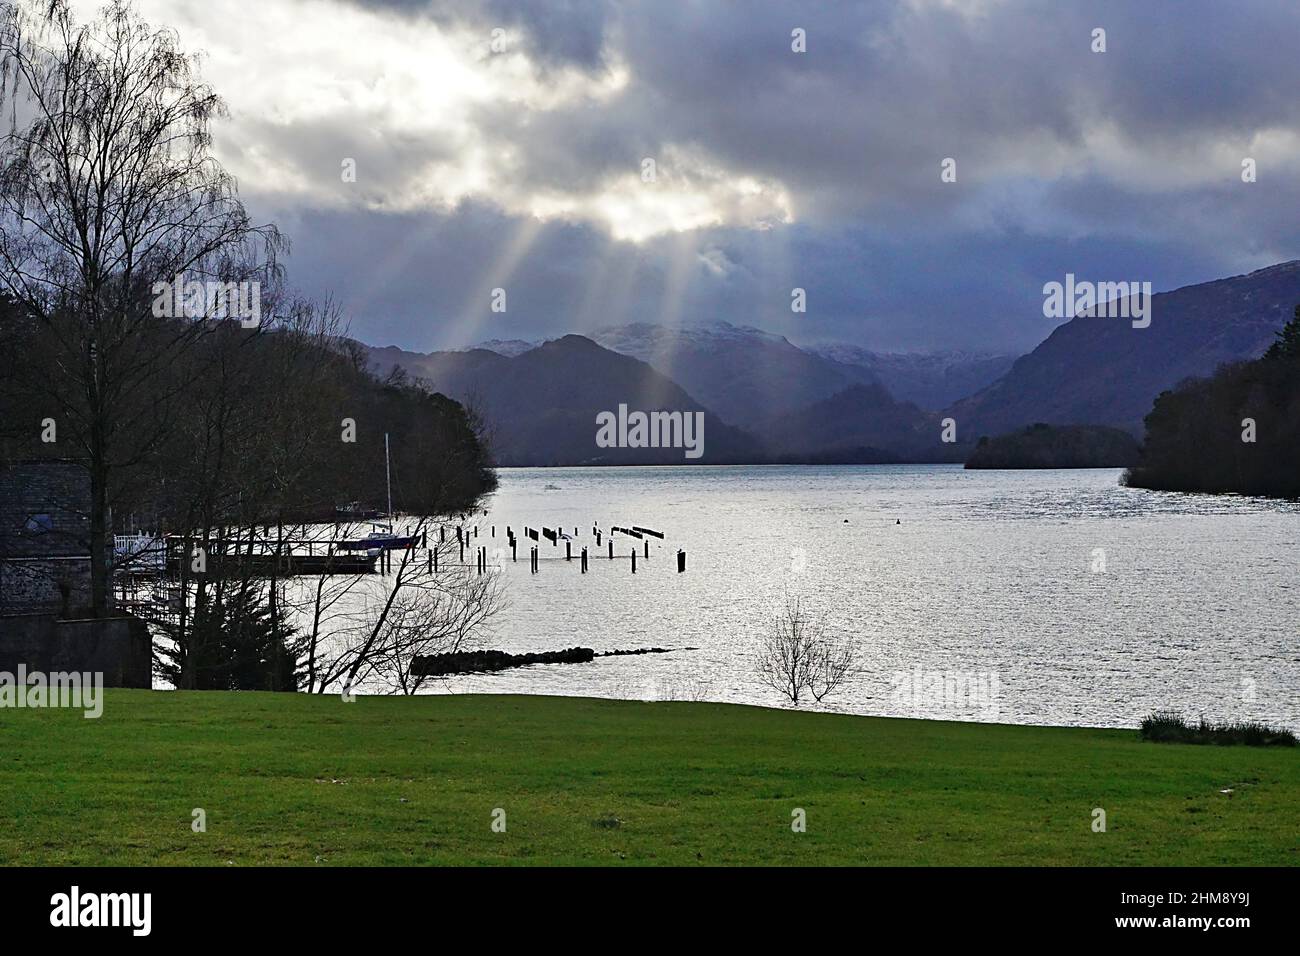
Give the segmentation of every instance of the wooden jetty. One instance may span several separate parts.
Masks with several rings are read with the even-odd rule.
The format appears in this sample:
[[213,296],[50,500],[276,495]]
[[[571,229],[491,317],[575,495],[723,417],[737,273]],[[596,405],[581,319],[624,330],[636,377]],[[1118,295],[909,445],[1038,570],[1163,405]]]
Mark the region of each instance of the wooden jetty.
[[[323,555],[288,553],[249,553],[224,555],[217,552],[206,559],[207,567],[204,573],[214,577],[222,576],[224,567],[229,567],[231,576],[249,574],[255,577],[276,577],[376,574],[380,555],[343,554]],[[183,564],[189,560],[186,556],[177,554],[168,556],[167,569],[170,574],[179,574]]]

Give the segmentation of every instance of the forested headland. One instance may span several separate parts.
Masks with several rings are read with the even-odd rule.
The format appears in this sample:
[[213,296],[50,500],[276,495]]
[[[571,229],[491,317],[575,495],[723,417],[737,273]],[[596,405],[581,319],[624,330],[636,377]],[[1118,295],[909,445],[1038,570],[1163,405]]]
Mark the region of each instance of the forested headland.
[[1124,467],[1134,464],[1138,456],[1138,443],[1128,432],[1114,427],[1074,425],[1058,426],[1038,423],[1020,430],[991,438],[982,436],[964,466],[969,469],[1059,469]]
[[1276,342],[1257,360],[1224,365],[1210,378],[1191,380],[1159,396],[1146,419],[1146,439],[1139,462],[1125,474],[1125,482],[1134,487],[1187,492],[1231,493],[1300,499],[1300,304],[1292,320],[1280,331]]

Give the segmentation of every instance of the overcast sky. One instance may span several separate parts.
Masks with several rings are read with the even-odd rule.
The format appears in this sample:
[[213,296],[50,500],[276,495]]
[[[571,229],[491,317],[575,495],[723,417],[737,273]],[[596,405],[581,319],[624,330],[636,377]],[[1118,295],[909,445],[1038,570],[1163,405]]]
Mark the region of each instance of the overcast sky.
[[[176,27],[186,48],[206,51],[204,77],[227,99],[232,114],[217,130],[217,150],[256,218],[275,221],[290,235],[289,279],[304,294],[332,295],[348,309],[354,335],[373,344],[427,350],[497,338],[537,338],[632,321],[692,324],[720,319],[781,332],[797,342],[845,341],[880,349],[1028,350],[1055,324],[1042,316],[1042,285],[1072,272],[1082,279],[1151,281],[1157,291],[1300,257],[1300,4],[1292,0],[1091,0],[895,0],[791,3],[760,0],[256,0],[141,0],[150,21]],[[807,289],[807,313],[790,312],[793,287]],[[506,289],[506,312],[491,312],[491,289]],[[1241,181],[1246,157],[1257,161],[1257,183]],[[956,183],[940,180],[945,158],[956,160]],[[806,30],[806,53],[791,50],[794,29]],[[1105,29],[1106,52],[1092,52],[1096,28]],[[642,181],[645,159],[655,161],[655,182]],[[346,159],[355,160],[356,182],[343,181]]]

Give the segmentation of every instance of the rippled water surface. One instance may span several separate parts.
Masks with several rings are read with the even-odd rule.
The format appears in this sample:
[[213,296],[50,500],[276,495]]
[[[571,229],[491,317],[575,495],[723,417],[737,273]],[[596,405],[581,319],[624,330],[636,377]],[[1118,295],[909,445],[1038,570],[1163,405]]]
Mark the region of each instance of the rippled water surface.
[[[1290,503],[1152,492],[1121,487],[1118,471],[966,471],[954,466],[877,466],[869,467],[723,467],[506,469],[478,542],[504,547],[504,525],[559,526],[595,552],[591,526],[640,525],[666,532],[633,576],[626,556],[633,540],[618,536],[619,560],[593,559],[587,576],[544,540],[539,574],[530,575],[523,541],[517,565],[503,552],[509,606],[498,618],[488,645],[515,652],[590,646],[598,650],[660,646],[674,653],[599,659],[592,664],[539,666],[452,682],[451,690],[716,700],[775,705],[781,700],[755,680],[752,657],[756,637],[787,595],[799,595],[826,627],[855,643],[859,668],[853,682],[822,706],[855,713],[1047,724],[1131,726],[1152,709],[1173,708],[1189,716],[1260,719],[1300,729],[1300,507]],[[688,573],[675,573],[676,549],[688,551]],[[919,673],[918,694],[906,693]],[[943,678],[958,691],[941,692]]]

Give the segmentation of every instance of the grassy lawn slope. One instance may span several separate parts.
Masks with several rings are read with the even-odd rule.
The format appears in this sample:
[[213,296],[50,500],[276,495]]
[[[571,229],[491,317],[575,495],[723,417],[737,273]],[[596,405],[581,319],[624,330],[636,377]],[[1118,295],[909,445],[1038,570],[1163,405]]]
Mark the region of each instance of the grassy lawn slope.
[[[649,703],[515,696],[338,699],[289,694],[110,691],[99,721],[72,710],[0,710],[0,864],[356,865],[361,864],[1294,864],[1300,862],[1300,753],[1296,750],[1141,743],[1133,731],[979,725],[801,713],[708,703]],[[791,832],[792,810],[806,811],[807,832]],[[1093,832],[1093,808],[1106,810],[1107,833]],[[207,831],[192,832],[193,809],[205,810]],[[493,812],[504,809],[506,832],[492,832]]]

